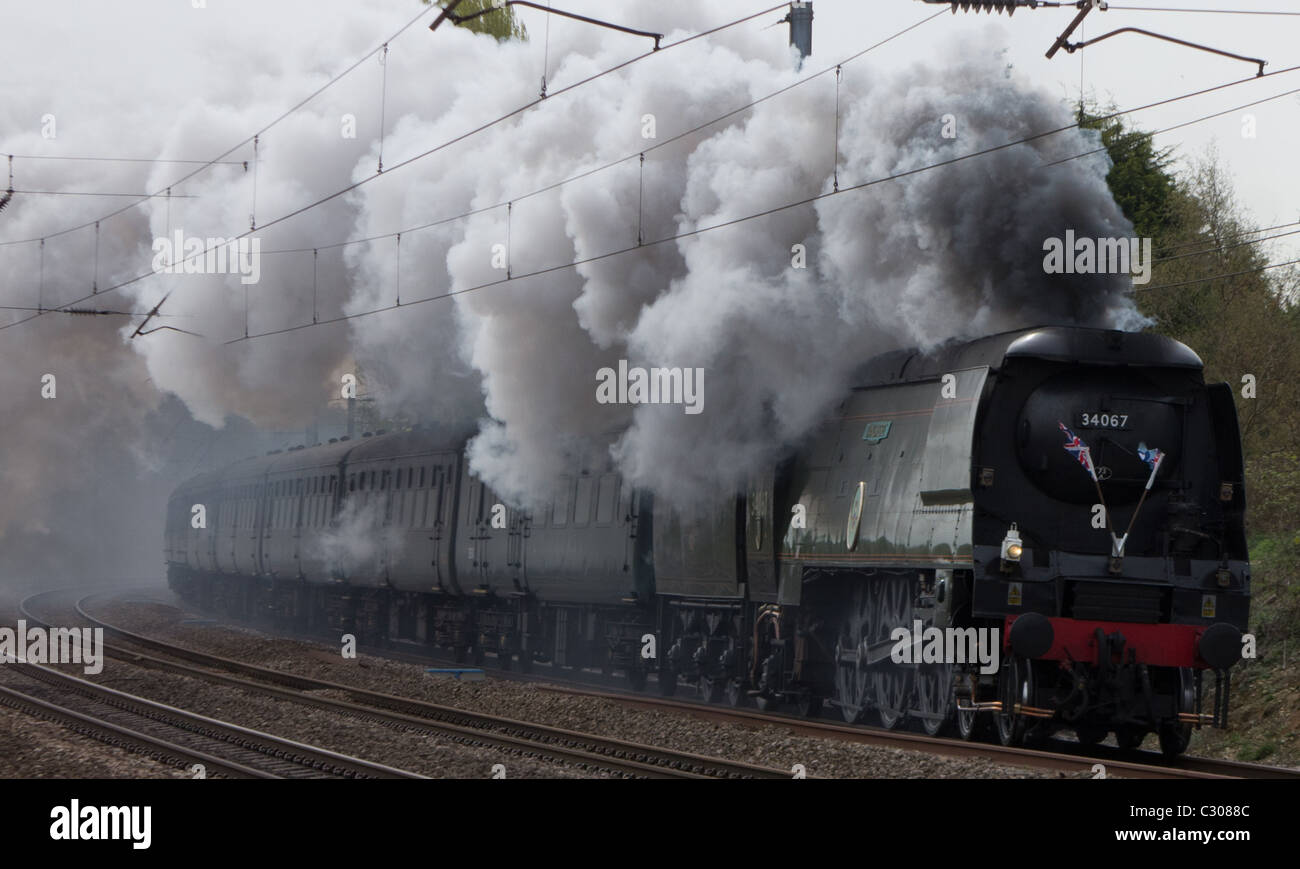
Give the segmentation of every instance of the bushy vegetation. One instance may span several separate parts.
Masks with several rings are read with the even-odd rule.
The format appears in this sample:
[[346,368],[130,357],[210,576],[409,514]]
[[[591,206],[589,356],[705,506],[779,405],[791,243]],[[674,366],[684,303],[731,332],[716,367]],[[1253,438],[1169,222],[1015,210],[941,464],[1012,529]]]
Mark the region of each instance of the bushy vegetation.
[[1083,114],[1083,124],[1099,129],[1115,164],[1107,179],[1118,202],[1134,223],[1139,236],[1152,238],[1156,262],[1149,285],[1134,287],[1141,311],[1153,321],[1151,329],[1186,343],[1204,359],[1207,380],[1228,382],[1234,387],[1245,456],[1248,509],[1247,522],[1253,572],[1251,630],[1256,634],[1258,658],[1234,669],[1233,728],[1228,734],[1204,733],[1194,751],[1214,751],[1245,760],[1300,763],[1300,594],[1300,333],[1300,275],[1294,267],[1270,268],[1270,263],[1295,258],[1277,255],[1267,238],[1297,231],[1295,225],[1262,230],[1237,202],[1229,174],[1215,151],[1178,160],[1172,151],[1155,149],[1149,135],[1127,127],[1119,120],[1097,121],[1105,112],[1094,110]]

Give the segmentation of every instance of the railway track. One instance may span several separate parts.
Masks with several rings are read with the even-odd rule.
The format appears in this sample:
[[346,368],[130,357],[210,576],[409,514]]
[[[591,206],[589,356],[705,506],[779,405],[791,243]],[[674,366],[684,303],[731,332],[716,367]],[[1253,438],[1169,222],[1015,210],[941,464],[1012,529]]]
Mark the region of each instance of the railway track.
[[[1157,751],[1127,750],[1107,745],[1079,746],[1076,742],[1053,738],[1041,749],[1006,748],[994,743],[973,742],[888,729],[865,724],[848,725],[779,712],[765,712],[682,698],[668,698],[618,687],[620,680],[602,678],[592,673],[564,673],[550,674],[481,665],[499,677],[541,683],[541,690],[602,698],[645,708],[672,709],[720,721],[749,724],[783,724],[804,735],[938,753],[958,757],[980,756],[999,762],[1017,763],[1007,758],[1017,755],[1041,760],[1046,767],[1069,771],[1092,770],[1093,764],[1104,763],[1108,770],[1128,770],[1133,777],[1163,779],[1210,778],[1280,780],[1300,780],[1300,769],[1186,755],[1170,760]],[[385,647],[361,647],[370,654],[422,665],[440,657]],[[319,637],[293,636],[307,642],[319,641]],[[574,685],[559,685],[555,682],[570,682]]]
[[90,682],[48,666],[24,662],[8,664],[0,673],[0,704],[45,720],[60,723],[84,735],[181,767],[204,777],[211,775],[239,778],[423,778],[412,773],[280,737],[163,704]]
[[[960,757],[977,757],[1000,763],[1071,772],[1093,772],[1098,762],[1106,766],[1106,774],[1149,779],[1300,779],[1300,770],[1210,758],[1184,756],[1172,761],[1155,752],[1124,751],[1103,746],[1074,750],[1071,743],[1058,741],[1045,748],[1023,748],[929,736],[916,733],[831,722],[783,714],[593,687],[573,687],[548,684],[539,686],[541,690],[605,699],[644,708],[674,711],[747,726],[779,724],[803,736],[832,739]],[[193,661],[212,660],[223,669],[247,672],[266,672],[291,683],[312,684],[312,680],[190,650],[124,630],[91,617],[80,604],[78,608],[82,617],[105,629],[106,633],[134,640],[145,646]],[[501,670],[503,677],[545,682],[546,676]],[[389,695],[375,695],[398,706],[423,703]],[[400,653],[394,657],[427,663],[429,659]],[[322,682],[339,690],[357,693],[361,690]],[[457,710],[449,710],[464,715],[478,715]],[[789,774],[772,770],[784,778]]]
[[[1231,760],[1184,755],[1172,761],[1156,751],[1125,750],[1105,745],[1083,747],[1071,741],[1053,739],[1042,749],[1005,748],[994,743],[972,742],[887,729],[865,724],[848,725],[777,712],[762,712],[677,697],[673,699],[617,687],[619,680],[601,677],[593,673],[542,673],[511,668],[495,668],[486,663],[479,666],[501,678],[539,683],[542,690],[603,698],[645,708],[671,709],[720,721],[749,724],[782,724],[803,735],[938,753],[958,757],[982,757],[999,762],[1018,763],[1008,758],[1018,755],[1040,761],[1045,767],[1068,771],[1092,770],[1093,764],[1102,763],[1114,771],[1128,770],[1134,777],[1160,779],[1213,778],[1283,780],[1300,780],[1300,770]],[[434,654],[422,654],[395,648],[363,646],[359,648],[373,655],[419,665],[450,660]],[[316,643],[320,637],[292,635],[293,639]],[[556,682],[575,683],[568,686]]]
[[[79,617],[120,641],[182,660],[169,660],[121,645],[104,642],[105,654],[131,664],[174,673],[282,699],[388,727],[433,734],[464,745],[492,748],[522,757],[563,762],[584,770],[609,772],[623,777],[708,779],[719,778],[791,778],[787,771],[683,752],[449,707],[286,673],[166,643],[108,624],[85,612],[85,598],[74,605]],[[30,621],[45,623],[27,605],[36,598],[56,593],[46,592],[23,601],[22,612]],[[336,696],[321,696],[327,691]]]
[[[675,710],[719,721],[747,724],[780,724],[801,735],[931,752],[958,757],[979,757],[1003,763],[1067,771],[1091,771],[1096,764],[1104,764],[1108,775],[1120,774],[1133,778],[1158,779],[1265,779],[1300,780],[1300,770],[1209,758],[1183,757],[1171,762],[1154,753],[1121,752],[1117,749],[1107,752],[1092,748],[1089,753],[1010,747],[823,721],[788,715],[645,695],[548,685],[539,689],[557,693],[599,698],[645,708]],[[1151,761],[1136,755],[1150,754]]]

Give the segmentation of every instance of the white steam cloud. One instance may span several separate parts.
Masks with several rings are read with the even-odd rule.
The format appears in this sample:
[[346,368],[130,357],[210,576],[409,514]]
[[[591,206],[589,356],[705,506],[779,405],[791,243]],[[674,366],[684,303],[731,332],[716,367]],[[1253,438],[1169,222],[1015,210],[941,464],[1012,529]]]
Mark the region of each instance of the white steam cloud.
[[[139,317],[114,335],[97,319],[48,316],[0,334],[8,352],[31,361],[5,389],[24,425],[4,471],[32,490],[69,488],[68,438],[48,436],[34,371],[61,348],[76,347],[92,385],[75,421],[83,451],[109,442],[123,457],[151,442],[140,429],[165,395],[178,396],[195,420],[218,429],[240,416],[264,427],[304,427],[338,393],[341,375],[360,370],[384,413],[402,413],[472,437],[471,463],[497,489],[522,501],[544,492],[571,451],[610,452],[626,475],[668,497],[689,498],[726,488],[803,437],[843,394],[851,370],[875,352],[1046,322],[1135,327],[1128,277],[1043,274],[1045,236],[1129,237],[1134,232],[1107,190],[1105,156],[1045,165],[1097,147],[1096,134],[1074,131],[856,190],[848,189],[1070,123],[1060,100],[1009,71],[989,39],[976,36],[909,68],[874,68],[870,55],[844,68],[837,144],[834,79],[828,75],[671,143],[664,141],[783,88],[834,59],[814,57],[800,74],[783,37],[755,23],[671,49],[578,88],[406,167],[399,164],[536,98],[539,45],[419,26],[392,43],[387,62],[382,175],[378,176],[381,67],[374,60],[316,98],[232,160],[173,187],[173,194],[101,223],[98,244],[92,228],[48,240],[42,286],[35,245],[0,247],[5,305],[69,303],[89,290],[149,272],[155,237],[230,237],[365,179],[353,191],[258,233],[262,252],[259,284],[244,287],[238,275],[153,275],[89,305],[146,311],[170,292],[161,321],[205,336],[166,331],[127,341]],[[251,27],[237,9],[176,10],[176,4],[77,11],[80,37],[42,49],[69,61],[99,25],[165,34],[137,64],[107,50],[93,89],[49,77],[0,108],[0,150],[22,154],[70,152],[192,159],[237,142],[380,41],[417,5],[354,1],[257,5],[273,22]],[[631,365],[705,369],[703,414],[684,414],[680,406],[598,404],[597,372],[624,359]],[[28,189],[154,190],[176,180],[179,165],[16,161]],[[549,46],[551,93],[642,51],[629,37],[588,27],[557,28]],[[668,42],[753,11],[747,4],[640,0],[600,9],[629,26],[668,31]],[[35,237],[103,214],[105,199],[18,197],[0,217],[0,239]],[[401,309],[228,345],[230,339],[365,313],[397,302]],[[39,514],[4,515],[0,535],[55,525]],[[59,139],[46,140],[32,120],[52,111],[60,120]],[[533,196],[538,189],[630,155],[614,167]],[[780,207],[833,191],[837,151],[839,194],[784,210]],[[806,268],[792,267],[793,246],[803,245]],[[944,115],[954,117],[956,138],[943,137]],[[344,248],[335,242],[402,232]],[[512,280],[493,264],[504,250]],[[57,18],[47,10],[16,25]]]

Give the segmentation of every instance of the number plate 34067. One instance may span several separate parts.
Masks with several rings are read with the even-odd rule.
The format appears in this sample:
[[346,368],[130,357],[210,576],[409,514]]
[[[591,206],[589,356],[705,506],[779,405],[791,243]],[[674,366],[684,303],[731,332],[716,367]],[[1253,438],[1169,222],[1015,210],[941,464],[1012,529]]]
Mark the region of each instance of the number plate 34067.
[[1076,423],[1080,428],[1125,430],[1129,429],[1129,414],[1106,412],[1080,411],[1076,416]]

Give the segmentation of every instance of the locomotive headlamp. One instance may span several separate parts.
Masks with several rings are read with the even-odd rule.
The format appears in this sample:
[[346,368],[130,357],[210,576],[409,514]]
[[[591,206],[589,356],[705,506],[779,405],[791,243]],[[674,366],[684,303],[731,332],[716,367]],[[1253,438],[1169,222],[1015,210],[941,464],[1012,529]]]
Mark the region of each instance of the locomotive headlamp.
[[1001,545],[1001,557],[1005,569],[1011,564],[1018,563],[1023,553],[1022,541],[1016,523],[1012,523]]

